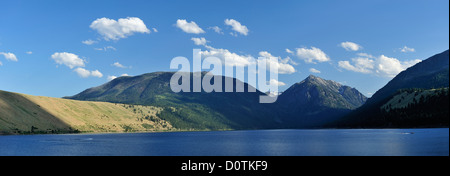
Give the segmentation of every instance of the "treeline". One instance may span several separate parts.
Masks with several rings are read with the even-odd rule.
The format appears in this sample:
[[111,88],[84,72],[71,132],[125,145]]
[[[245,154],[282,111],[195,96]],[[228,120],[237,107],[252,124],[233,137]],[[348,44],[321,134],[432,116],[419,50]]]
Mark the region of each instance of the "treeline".
[[[407,127],[416,127],[439,126],[443,126],[441,127],[449,126],[449,88],[445,88],[432,91],[434,90],[429,90],[434,92],[427,96],[422,95],[416,99],[416,98],[405,107],[399,108],[390,108],[386,110],[381,110],[381,116],[388,122],[388,126]],[[409,94],[415,94],[416,97],[422,92],[427,90],[418,89],[409,89],[405,90],[400,90],[399,93],[405,92]]]
[[[383,100],[368,106],[363,106],[352,112],[346,116],[338,120],[325,125],[325,127],[334,128],[409,128],[432,127],[449,127],[449,88],[444,88],[427,90],[423,89],[411,88],[413,89],[403,89],[399,90],[393,95]],[[389,104],[387,108],[381,108],[396,96],[406,93],[415,95],[416,97],[425,91],[433,91],[426,96],[421,96],[409,103],[404,107],[399,107],[395,108],[396,103],[403,103],[401,98],[393,104]]]

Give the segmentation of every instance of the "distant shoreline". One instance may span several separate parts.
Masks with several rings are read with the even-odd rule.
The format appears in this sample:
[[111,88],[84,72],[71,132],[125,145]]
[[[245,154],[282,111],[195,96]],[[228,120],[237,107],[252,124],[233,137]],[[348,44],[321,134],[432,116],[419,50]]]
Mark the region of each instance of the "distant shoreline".
[[0,136],[24,135],[78,135],[100,134],[125,134],[146,133],[162,133],[183,132],[211,132],[232,131],[254,131],[265,130],[263,131],[270,130],[352,130],[350,129],[359,130],[380,130],[385,129],[383,130],[410,129],[446,129],[444,128],[450,129],[450,127],[446,126],[448,127],[423,127],[401,128],[295,128],[273,129],[250,129],[228,130],[183,130],[161,131],[146,131],[124,132],[90,132],[68,133],[32,133],[24,134],[14,133],[0,132]]

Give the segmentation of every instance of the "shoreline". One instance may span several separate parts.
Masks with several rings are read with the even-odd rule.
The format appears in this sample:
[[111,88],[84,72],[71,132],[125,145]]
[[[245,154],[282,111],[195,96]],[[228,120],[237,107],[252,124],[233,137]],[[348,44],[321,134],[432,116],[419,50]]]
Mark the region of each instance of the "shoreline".
[[66,133],[28,133],[24,134],[18,133],[9,133],[0,131],[0,136],[26,135],[86,135],[95,134],[93,135],[100,134],[123,134],[144,133],[161,133],[182,132],[210,132],[231,131],[248,131],[269,130],[352,130],[350,129],[357,130],[379,130],[383,129],[387,130],[404,129],[445,129],[445,128],[449,129],[450,127],[446,126],[448,127],[422,127],[400,128],[292,128],[270,129],[235,129],[213,130],[182,130],[160,131],[145,131],[123,132],[88,132]]

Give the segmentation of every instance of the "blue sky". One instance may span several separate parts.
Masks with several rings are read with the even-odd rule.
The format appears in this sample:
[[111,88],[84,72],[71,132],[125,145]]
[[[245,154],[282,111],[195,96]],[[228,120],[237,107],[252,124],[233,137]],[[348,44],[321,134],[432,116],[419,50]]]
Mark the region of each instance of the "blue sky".
[[170,69],[170,61],[177,56],[183,56],[192,60],[193,48],[201,49],[205,55],[228,56],[238,60],[269,54],[278,58],[285,73],[279,75],[278,82],[281,91],[312,74],[357,88],[367,96],[377,91],[402,70],[420,61],[449,48],[449,0],[414,1],[410,0],[380,0],[264,1],[115,1],[21,1],[16,1],[0,1],[1,10],[0,15],[0,90],[17,92],[34,95],[57,97],[74,95],[88,88],[104,84],[115,76],[126,74],[132,76],[159,71],[177,71]]

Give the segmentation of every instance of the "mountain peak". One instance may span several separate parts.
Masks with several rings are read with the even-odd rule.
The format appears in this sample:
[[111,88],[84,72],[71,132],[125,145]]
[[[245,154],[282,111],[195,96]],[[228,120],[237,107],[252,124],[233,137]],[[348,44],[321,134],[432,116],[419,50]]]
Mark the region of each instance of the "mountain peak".
[[342,109],[354,109],[360,106],[365,102],[367,98],[355,89],[348,86],[342,85],[334,81],[330,80],[326,80],[314,75],[310,75],[302,81],[297,83],[286,90],[279,98],[280,102],[286,101],[286,104],[300,104],[304,105],[314,103],[319,106],[324,106]]
[[307,78],[302,81],[296,84],[301,84],[305,83],[324,86],[330,87],[329,86],[337,88],[341,87],[342,85],[334,81],[330,80],[326,80],[320,77],[313,75],[309,75]]
[[323,79],[317,76],[310,74],[312,75],[310,75],[305,79],[308,80],[320,79],[324,80]]
[[364,95],[362,95],[359,91],[348,86],[345,86],[331,80],[326,80],[314,75],[309,75],[306,79],[293,85],[281,94],[276,102],[284,109],[286,120],[294,123],[301,123],[298,125],[309,126],[319,125],[331,121],[332,121],[341,116],[362,105],[367,99]]

